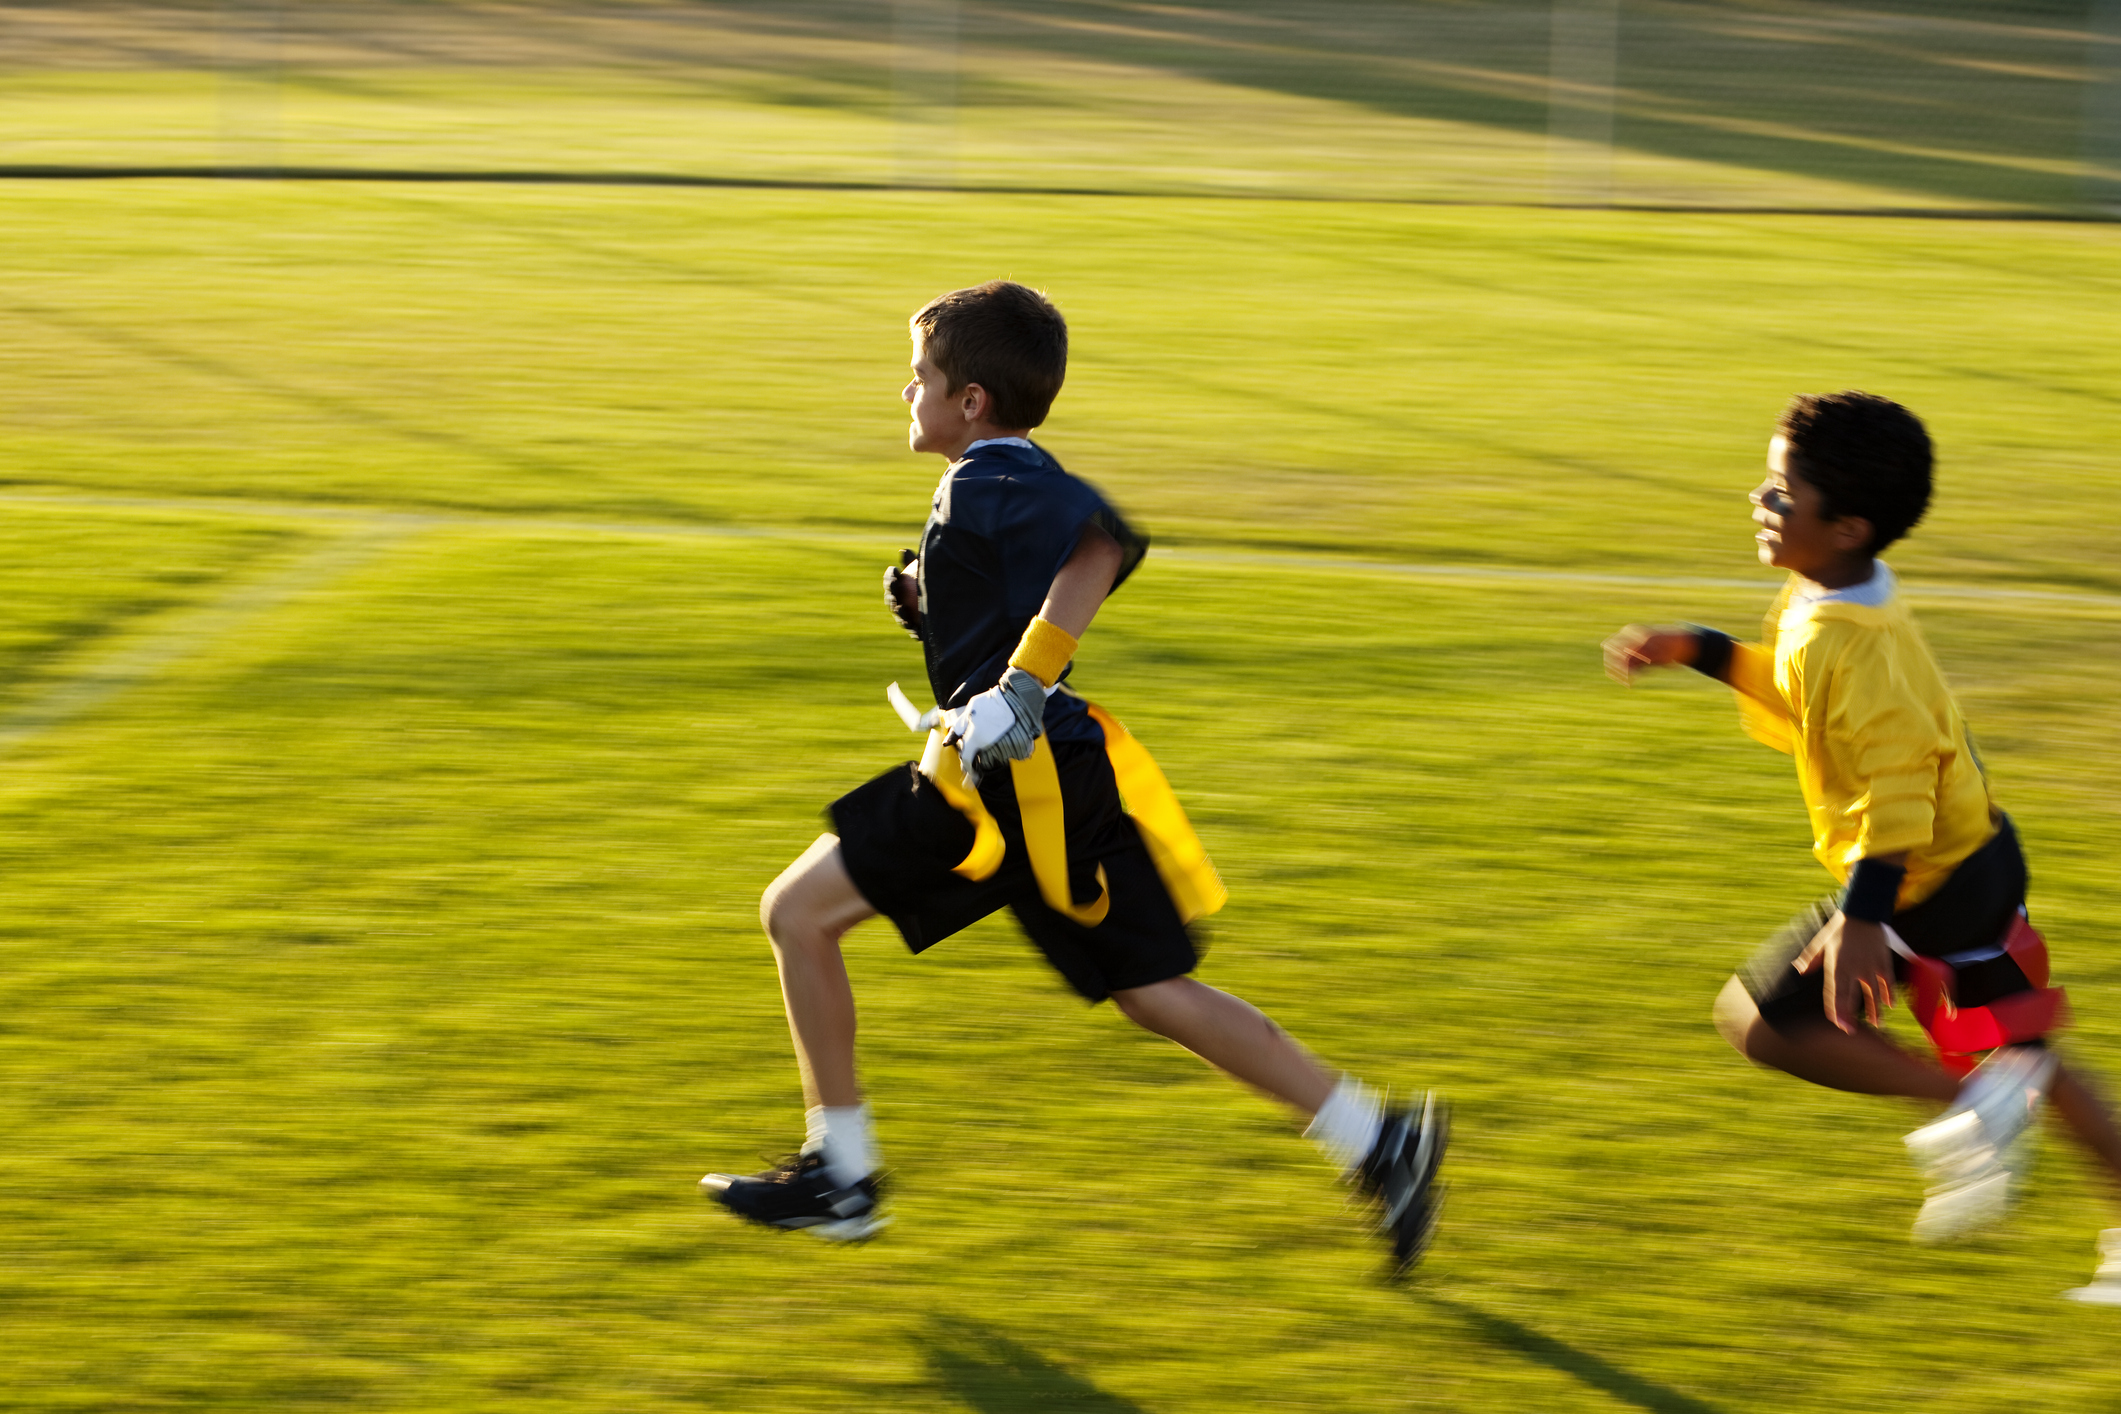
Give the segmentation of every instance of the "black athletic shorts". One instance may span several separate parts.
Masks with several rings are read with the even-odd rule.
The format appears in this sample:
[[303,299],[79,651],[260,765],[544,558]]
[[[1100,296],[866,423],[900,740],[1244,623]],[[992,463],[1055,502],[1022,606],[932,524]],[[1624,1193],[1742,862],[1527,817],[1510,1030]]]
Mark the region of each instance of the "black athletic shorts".
[[1131,818],[1125,815],[1103,743],[1062,743],[1052,745],[1062,796],[1073,901],[1084,905],[1097,898],[1097,868],[1103,865],[1111,895],[1109,913],[1095,928],[1082,926],[1045,905],[1030,867],[1011,775],[1006,769],[988,774],[980,795],[1001,828],[1007,851],[996,873],[977,883],[952,872],[973,845],[974,827],[910,761],[841,796],[828,810],[850,878],[868,903],[893,922],[915,954],[1006,906],[1068,984],[1089,1001],[1191,972],[1197,961],[1196,949]]
[[[1923,956],[1949,959],[1974,953],[1979,960],[1955,961],[1955,993],[1958,1006],[1980,1006],[2033,988],[2014,960],[1997,949],[2023,903],[2028,882],[2027,867],[2014,829],[2006,816],[1995,836],[1952,870],[1943,885],[1925,901],[1895,914],[1890,925],[1911,950]],[[1765,1021],[1778,1032],[1824,1018],[1824,969],[1799,975],[1793,963],[1839,908],[1843,895],[1829,895],[1799,914],[1764,944],[1737,974]],[[1894,954],[1895,981],[1906,982],[1907,962]]]

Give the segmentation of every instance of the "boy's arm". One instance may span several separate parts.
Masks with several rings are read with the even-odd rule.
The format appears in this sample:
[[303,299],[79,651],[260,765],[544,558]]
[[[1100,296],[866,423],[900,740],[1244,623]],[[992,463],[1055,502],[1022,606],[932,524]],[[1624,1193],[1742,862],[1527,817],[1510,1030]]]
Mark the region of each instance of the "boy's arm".
[[1763,645],[1736,640],[1718,631],[1693,625],[1656,628],[1632,624],[1603,643],[1606,671],[1627,686],[1642,669],[1657,666],[1690,666],[1739,692],[1741,723],[1750,736],[1784,753],[1794,750],[1794,728],[1789,709],[1776,687],[1774,654]]
[[1739,641],[1719,631],[1692,624],[1668,628],[1634,624],[1609,638],[1602,645],[1608,674],[1627,686],[1643,668],[1662,666],[1689,666],[1771,707],[1784,708],[1774,684],[1774,656],[1763,645]]
[[1736,640],[1720,631],[1690,624],[1674,628],[1655,628],[1634,623],[1605,641],[1603,648],[1608,674],[1627,686],[1643,668],[1659,666],[1688,666],[1766,704],[1781,707],[1781,698],[1774,686],[1774,658],[1762,645]]
[[1860,1020],[1879,1026],[1881,1012],[1892,1006],[1893,960],[1886,934],[1900,878],[1904,875],[1906,852],[1865,857],[1841,906],[1813,938],[1793,965],[1804,975],[1823,968],[1825,1014],[1830,1023],[1853,1035]]
[[1110,591],[1123,563],[1123,550],[1117,540],[1095,523],[1086,524],[1076,548],[1055,576],[1038,616],[1079,641]]
[[918,599],[918,555],[913,549],[902,549],[898,564],[886,566],[883,578],[884,597],[887,609],[908,635],[920,641],[924,636],[924,626]]
[[1728,639],[1728,653],[1721,671],[1712,675],[1747,697],[1787,717],[1787,706],[1775,684],[1775,655],[1761,644]]
[[1639,624],[1631,624],[1606,640],[1602,646],[1607,674],[1624,685],[1632,685],[1635,675],[1645,668],[1659,666],[1694,666],[1700,653],[1701,639],[1689,629],[1654,628]]
[[1123,565],[1125,553],[1117,540],[1093,522],[1084,526],[1076,546],[1053,579],[1039,613],[1026,630],[997,686],[973,698],[960,713],[948,740],[960,744],[968,781],[976,785],[980,776],[1007,761],[1028,759],[1043,731],[1045,700],[1072,658],[1079,639],[1107,597]]
[[1725,639],[1728,654],[1717,677],[1737,692],[1741,728],[1757,741],[1786,754],[1794,753],[1797,743],[1797,723],[1776,681],[1776,654],[1762,644]]

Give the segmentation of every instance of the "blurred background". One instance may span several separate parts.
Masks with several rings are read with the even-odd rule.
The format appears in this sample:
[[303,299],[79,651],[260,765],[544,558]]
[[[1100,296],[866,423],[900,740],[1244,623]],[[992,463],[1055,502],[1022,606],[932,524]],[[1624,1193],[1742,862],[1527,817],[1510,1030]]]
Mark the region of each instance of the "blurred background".
[[[1725,692],[1682,673],[1625,692],[1602,678],[1597,643],[1625,622],[1694,619],[1749,634],[1773,595],[1746,518],[1775,414],[1793,393],[1862,386],[1920,412],[1940,447],[1937,502],[1893,559],[2025,841],[2079,1060],[2121,1072],[2121,0],[2019,3],[1097,3],[0,4],[0,1409],[1181,1411],[1774,1411],[2071,1414],[2121,1405],[2111,1312],[2067,1304],[2121,1195],[2054,1139],[2013,1222],[1952,1250],[1907,1242],[1920,1191],[1899,1140],[1920,1113],[1752,1070],[1714,1035],[1710,999],[1757,942],[1824,889],[1788,762],[1740,736]],[[1387,1287],[1373,1235],[1285,1116],[1103,1008],[1084,1009],[1002,918],[916,958],[874,923],[846,940],[896,1226],[851,1251],[742,1229],[695,1195],[697,1177],[795,1146],[801,1102],[757,899],[843,791],[915,753],[883,693],[924,670],[879,600],[879,572],[919,531],[940,464],[905,450],[906,318],[934,294],[1001,275],[1046,289],[1071,321],[1070,377],[1039,439],[1154,533],[1153,553],[1086,635],[1073,679],[1154,750],[1231,888],[1202,966],[1342,1067],[1456,1101],[1449,1210],[1420,1284]]]
[[1972,0],[1851,6],[1558,0],[1551,4],[1296,0],[1189,5],[1063,0],[1003,5],[954,0],[792,0],[770,5],[288,4],[233,0],[192,6],[10,5],[0,10],[7,81],[0,159],[9,169],[362,170],[1074,191],[1692,206],[2110,211],[2121,199],[2121,10],[2110,0]]

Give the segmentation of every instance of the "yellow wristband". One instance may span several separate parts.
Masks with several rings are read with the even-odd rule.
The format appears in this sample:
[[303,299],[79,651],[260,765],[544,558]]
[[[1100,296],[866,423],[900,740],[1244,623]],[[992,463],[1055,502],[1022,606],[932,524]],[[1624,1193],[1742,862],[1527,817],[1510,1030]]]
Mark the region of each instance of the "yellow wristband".
[[1029,672],[1045,686],[1051,688],[1071,661],[1079,641],[1048,620],[1038,616],[1031,621],[1009,661],[1009,666]]

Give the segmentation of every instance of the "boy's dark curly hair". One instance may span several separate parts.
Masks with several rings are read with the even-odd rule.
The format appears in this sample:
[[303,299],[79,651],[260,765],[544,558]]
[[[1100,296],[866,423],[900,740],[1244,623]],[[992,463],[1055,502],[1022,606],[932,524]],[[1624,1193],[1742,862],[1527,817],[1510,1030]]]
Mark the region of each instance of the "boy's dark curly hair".
[[1874,533],[1865,553],[1878,555],[1920,521],[1927,508],[1932,490],[1933,447],[1922,422],[1901,404],[1867,393],[1851,390],[1837,393],[1799,395],[1782,411],[1777,430],[1787,440],[1791,460],[1800,474],[1820,492],[1827,518],[1858,516],[1869,521]]
[[1057,308],[1041,294],[1013,281],[996,280],[939,296],[913,315],[910,323],[926,357],[949,379],[952,394],[973,382],[983,386],[990,399],[988,418],[997,427],[1031,429],[1043,422],[1064,381],[1067,359],[1067,325]]

